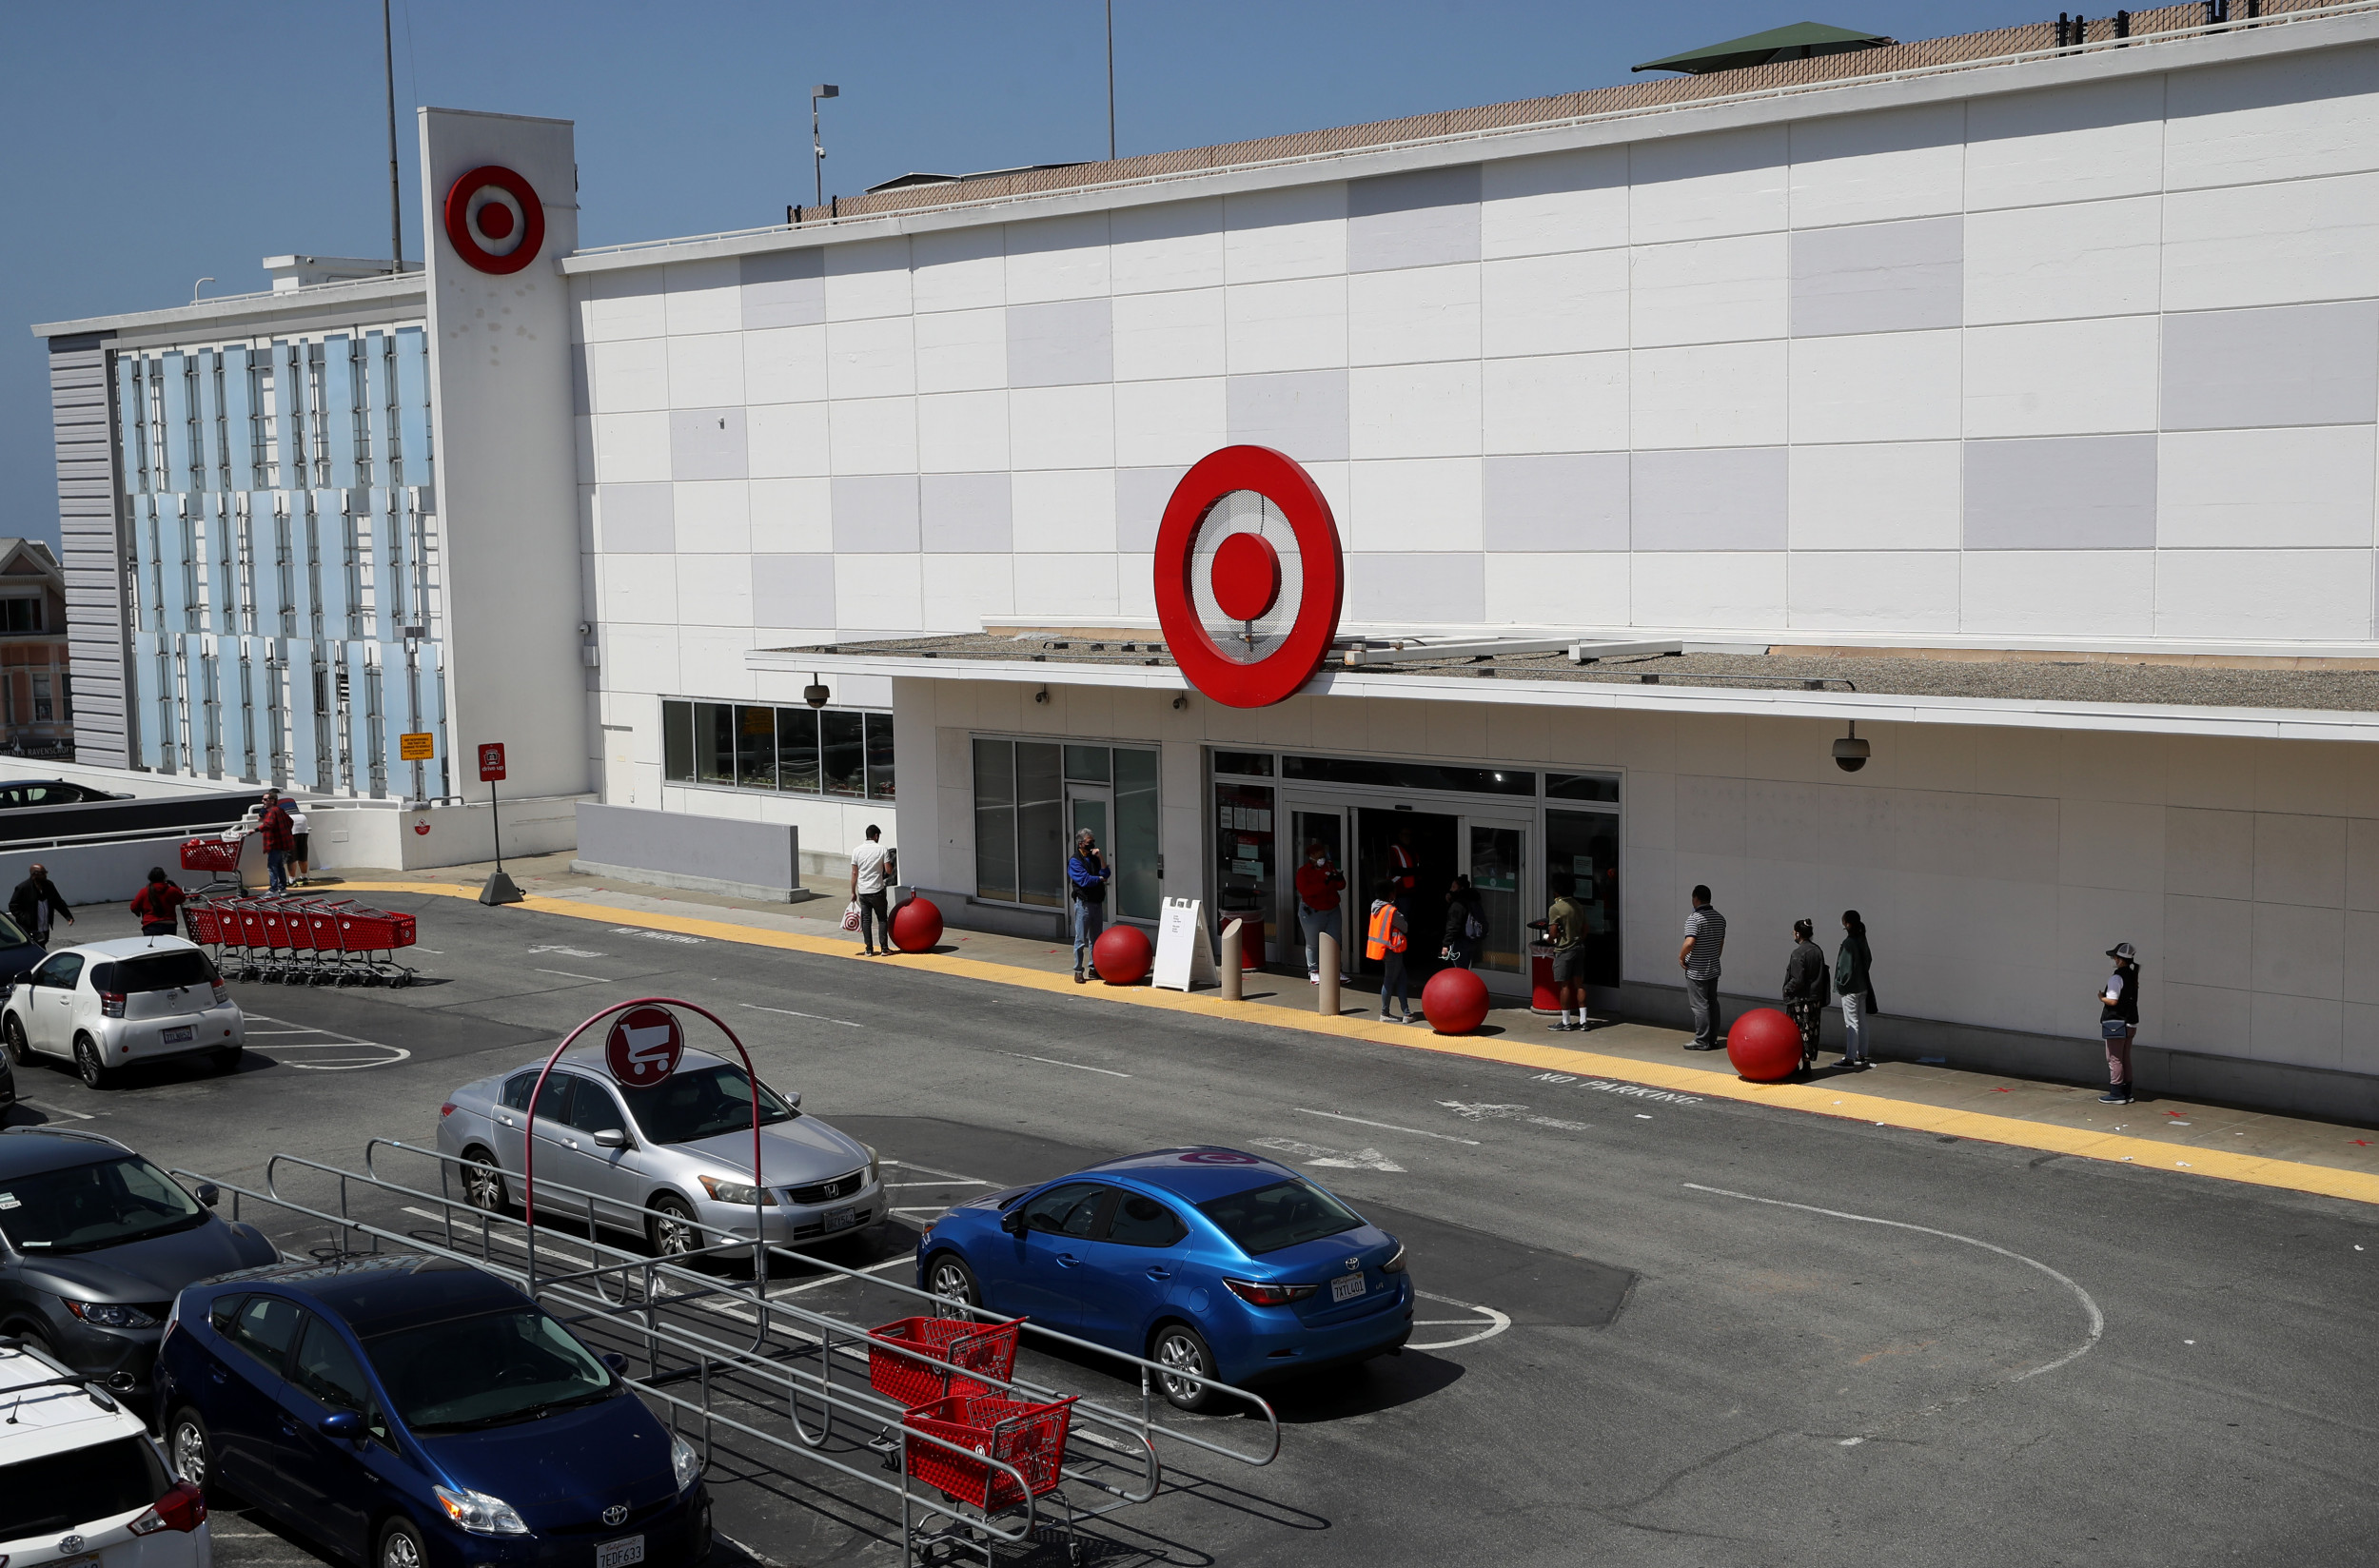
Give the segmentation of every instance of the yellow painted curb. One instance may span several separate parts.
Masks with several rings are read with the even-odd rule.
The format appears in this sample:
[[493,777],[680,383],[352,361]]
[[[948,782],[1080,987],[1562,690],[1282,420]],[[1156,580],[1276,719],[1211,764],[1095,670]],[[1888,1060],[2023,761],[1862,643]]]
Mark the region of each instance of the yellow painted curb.
[[[1720,1072],[1495,1037],[1436,1035],[1355,1016],[1329,1018],[1275,1008],[1257,1009],[1209,994],[1188,994],[1148,987],[1078,986],[1067,975],[948,954],[902,954],[899,966],[1081,999],[1124,1003],[1319,1033],[1479,1060],[1623,1081],[1680,1092],[2031,1148],[2112,1163],[2125,1163],[2379,1205],[2379,1175],[2201,1148],[1799,1084],[1757,1084]],[[510,908],[826,956],[858,957],[848,942],[727,922],[591,904],[580,900],[530,896]],[[442,883],[342,883],[343,889],[477,898],[468,887]]]

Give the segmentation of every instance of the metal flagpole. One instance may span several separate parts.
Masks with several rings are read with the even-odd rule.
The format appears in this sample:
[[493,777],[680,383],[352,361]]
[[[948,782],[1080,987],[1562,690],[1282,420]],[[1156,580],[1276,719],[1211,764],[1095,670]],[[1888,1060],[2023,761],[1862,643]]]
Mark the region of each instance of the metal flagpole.
[[1112,15],[1112,0],[1106,0],[1108,115],[1109,127],[1109,161],[1113,162],[1116,157],[1114,71],[1114,59]]
[[401,275],[403,271],[402,229],[402,198],[393,80],[393,55],[389,0],[383,0],[384,84],[386,96],[391,208],[391,244],[394,272]]

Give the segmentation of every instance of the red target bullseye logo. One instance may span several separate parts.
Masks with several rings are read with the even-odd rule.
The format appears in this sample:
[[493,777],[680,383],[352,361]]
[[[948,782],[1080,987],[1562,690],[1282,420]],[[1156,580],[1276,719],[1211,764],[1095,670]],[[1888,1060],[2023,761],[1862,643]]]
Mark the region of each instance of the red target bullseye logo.
[[1337,633],[1345,577],[1339,537],[1328,504],[1307,473],[1295,461],[1273,449],[1241,444],[1212,452],[1190,470],[1171,494],[1159,530],[1154,559],[1156,607],[1168,647],[1191,685],[1219,703],[1247,709],[1278,703],[1300,689],[1319,669]]
[[531,184],[512,169],[500,166],[482,166],[459,177],[450,187],[442,208],[445,234],[462,259],[477,270],[497,275],[515,273],[528,265],[541,248],[545,226],[541,202]]

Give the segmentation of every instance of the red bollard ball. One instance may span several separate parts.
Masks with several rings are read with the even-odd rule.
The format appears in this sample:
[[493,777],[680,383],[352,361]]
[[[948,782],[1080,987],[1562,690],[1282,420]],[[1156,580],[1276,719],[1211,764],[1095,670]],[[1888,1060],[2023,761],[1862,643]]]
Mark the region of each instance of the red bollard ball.
[[1799,1028],[1788,1014],[1774,1008],[1758,1008],[1740,1016],[1727,1033],[1726,1049],[1730,1062],[1741,1077],[1756,1082],[1778,1082],[1790,1077],[1799,1069],[1801,1060],[1801,1037]]
[[941,937],[944,928],[943,917],[936,905],[922,897],[914,897],[895,911],[890,922],[890,935],[893,946],[902,952],[918,953],[930,951]]
[[1469,970],[1451,967],[1441,970],[1425,983],[1421,999],[1423,1012],[1436,1033],[1446,1034],[1466,1034],[1476,1029],[1484,1020],[1490,1007],[1490,998],[1483,980]]
[[1137,927],[1117,924],[1107,929],[1092,946],[1092,963],[1102,979],[1110,985],[1130,985],[1138,983],[1147,976],[1152,965],[1153,951],[1148,937]]

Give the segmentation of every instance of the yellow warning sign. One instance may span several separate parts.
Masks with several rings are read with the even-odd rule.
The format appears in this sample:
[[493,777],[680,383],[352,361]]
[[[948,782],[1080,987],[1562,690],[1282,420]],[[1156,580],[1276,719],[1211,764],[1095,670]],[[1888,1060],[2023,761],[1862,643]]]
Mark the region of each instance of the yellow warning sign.
[[400,759],[407,761],[428,760],[435,756],[434,733],[416,733],[401,735]]

